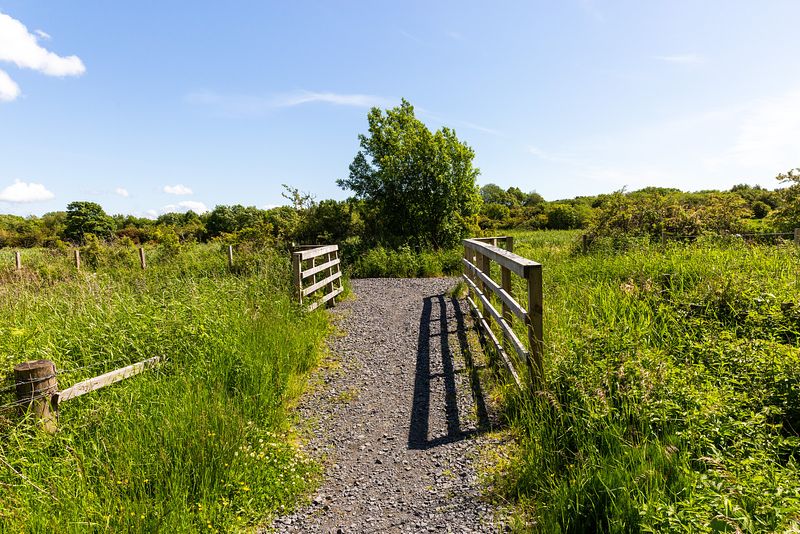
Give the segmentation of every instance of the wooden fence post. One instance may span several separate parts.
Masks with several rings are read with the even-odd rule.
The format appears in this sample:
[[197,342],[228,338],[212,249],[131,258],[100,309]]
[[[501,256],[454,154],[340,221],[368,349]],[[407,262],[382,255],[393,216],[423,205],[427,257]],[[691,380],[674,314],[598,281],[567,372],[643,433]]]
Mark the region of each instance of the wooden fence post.
[[139,254],[141,269],[146,269],[146,259],[144,247],[139,247]]
[[31,412],[35,420],[40,421],[45,431],[51,433],[56,432],[56,420],[57,414],[51,405],[51,397],[57,392],[58,388],[54,363],[49,360],[37,360],[15,365],[14,371],[16,398],[22,412]]
[[22,266],[21,257],[21,255],[20,251],[15,251],[15,266],[16,270],[21,270]]
[[800,247],[800,228],[795,228],[794,231],[794,241],[795,245],[799,245]]
[[[501,285],[504,291],[506,291],[509,295],[513,296],[512,287],[512,272],[506,267],[501,264]],[[511,326],[513,319],[513,315],[510,309],[504,301],[502,308],[502,314],[505,321]],[[513,237],[507,236],[505,239],[505,244],[507,252],[513,252]]]
[[75,248],[74,253],[74,257],[76,269],[79,270],[81,269],[81,265],[80,250]]
[[233,269],[233,246],[229,244],[228,249],[228,262],[229,268]]
[[543,350],[543,306],[542,283],[542,269],[541,265],[529,267],[526,278],[528,283],[528,308],[527,312],[528,326],[528,335],[530,347],[530,355],[533,361],[528,361],[528,365],[531,376],[531,382],[533,387],[538,387],[543,376],[543,364],[542,360]]
[[582,250],[584,253],[588,253],[588,234],[583,234],[582,237]]
[[301,272],[302,264],[301,256],[299,252],[295,252],[292,256],[292,263],[293,279],[298,301],[302,305],[303,301],[302,286],[302,276]]

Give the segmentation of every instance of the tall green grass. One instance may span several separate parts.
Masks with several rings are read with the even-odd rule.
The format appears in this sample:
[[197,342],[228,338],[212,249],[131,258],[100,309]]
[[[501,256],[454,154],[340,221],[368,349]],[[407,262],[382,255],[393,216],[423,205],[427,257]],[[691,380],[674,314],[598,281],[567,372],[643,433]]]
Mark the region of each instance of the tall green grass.
[[394,250],[379,246],[363,253],[356,258],[349,267],[349,274],[355,278],[384,277],[394,278],[415,277],[436,277],[448,275],[456,275],[460,273],[462,253],[460,249],[433,251],[414,251],[407,247]]
[[[528,521],[528,527],[541,532],[766,532],[798,529],[800,516],[800,249],[790,244],[751,246],[734,241],[700,240],[691,244],[671,243],[665,248],[641,244],[619,254],[610,250],[584,255],[577,252],[579,235],[572,232],[516,233],[516,252],[543,263],[546,382],[538,393],[521,397],[506,389],[512,431],[518,435],[520,446],[508,472],[496,479],[505,494],[515,498]],[[525,292],[520,282],[514,290],[520,298]]]
[[[233,273],[229,272],[223,252],[214,246],[196,246],[177,251],[152,251],[147,272],[137,268],[135,250],[109,251],[130,259],[130,264],[114,265],[109,257],[100,258],[96,268],[76,272],[67,254],[38,253],[45,260],[37,267],[37,253],[28,253],[25,271],[0,270],[0,370],[9,372],[14,363],[42,358],[56,362],[60,387],[157,354],[168,359],[156,369],[62,405],[57,435],[45,436],[7,410],[0,417],[0,530],[40,532],[133,531],[231,531],[258,524],[275,511],[292,506],[314,480],[317,468],[297,451],[289,434],[287,407],[301,390],[304,375],[317,361],[327,326],[324,312],[305,314],[289,298],[289,259],[270,251],[239,255]],[[1,405],[14,399],[7,394],[0,398]]]

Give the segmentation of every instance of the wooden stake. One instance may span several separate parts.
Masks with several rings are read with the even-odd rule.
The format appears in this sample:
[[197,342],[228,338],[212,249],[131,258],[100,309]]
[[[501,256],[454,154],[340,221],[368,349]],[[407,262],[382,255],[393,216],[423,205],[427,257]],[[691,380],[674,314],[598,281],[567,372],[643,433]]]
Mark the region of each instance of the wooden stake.
[[79,270],[81,269],[81,265],[80,250],[75,248],[74,253],[74,257],[76,269]]
[[582,237],[582,249],[584,253],[588,253],[588,234],[583,234]]
[[21,255],[20,251],[15,251],[15,264],[16,270],[21,270],[22,266],[21,257]]
[[233,246],[229,244],[228,249],[228,262],[229,268],[233,269]]
[[144,247],[140,247],[139,250],[139,254],[141,269],[146,269],[146,260]]
[[57,427],[56,422],[57,415],[51,404],[51,397],[57,392],[58,388],[54,363],[49,360],[35,360],[14,366],[14,376],[16,384],[16,396],[22,413],[29,412],[33,414],[34,419],[40,423],[45,431],[49,433],[54,433]]
[[296,292],[296,297],[301,305],[303,303],[302,286],[302,276],[301,271],[302,267],[301,252],[295,252],[292,256],[292,265],[293,279]]
[[528,289],[528,311],[527,315],[528,323],[528,335],[530,347],[530,359],[528,365],[533,387],[537,387],[540,383],[543,376],[543,321],[542,268],[540,264],[531,268],[527,273]]

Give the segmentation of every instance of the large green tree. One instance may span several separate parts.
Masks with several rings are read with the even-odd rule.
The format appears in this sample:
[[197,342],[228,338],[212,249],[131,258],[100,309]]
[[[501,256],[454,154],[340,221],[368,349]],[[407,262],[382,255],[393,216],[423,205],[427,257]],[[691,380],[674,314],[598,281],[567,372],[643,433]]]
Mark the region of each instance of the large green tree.
[[100,238],[109,238],[114,229],[114,221],[103,209],[99,204],[87,201],[76,201],[69,204],[66,211],[65,222],[64,235],[69,239],[76,242],[82,242],[87,234],[92,234]]
[[384,111],[374,107],[368,114],[369,131],[367,135],[359,135],[360,149],[350,166],[349,178],[336,181],[340,187],[353,191],[357,198],[364,200],[366,221],[376,241],[392,246],[408,245],[417,248],[442,248],[454,246],[467,233],[471,222],[479,211],[481,200],[476,183],[479,170],[472,165],[474,151],[466,144],[458,140],[454,131],[446,127],[432,133],[415,115],[413,106],[404,99],[399,107]]

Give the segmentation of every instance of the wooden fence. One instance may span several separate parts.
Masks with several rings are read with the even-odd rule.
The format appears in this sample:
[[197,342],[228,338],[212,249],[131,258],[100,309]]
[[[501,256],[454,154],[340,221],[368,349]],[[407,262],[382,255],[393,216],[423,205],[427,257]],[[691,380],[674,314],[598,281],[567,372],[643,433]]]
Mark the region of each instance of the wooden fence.
[[[338,254],[338,245],[307,245],[299,247],[292,255],[293,275],[296,294],[299,302],[302,304],[308,300],[312,302],[307,306],[310,311],[325,303],[335,304],[335,297],[343,292],[342,276]],[[320,298],[316,298],[315,293],[321,292]]]
[[[480,327],[508,369],[518,387],[522,388],[522,381],[505,347],[510,346],[527,367],[530,377],[531,387],[537,387],[543,375],[542,265],[513,253],[513,237],[493,237],[464,240],[463,277],[469,288],[467,299]],[[512,274],[519,276],[525,281],[527,292],[527,310],[514,299],[512,288]],[[529,349],[524,345],[513,330],[513,319],[515,315],[526,326]],[[501,283],[494,282],[491,275],[492,262],[499,264]],[[491,326],[492,321],[500,329],[504,342],[500,341]],[[501,312],[495,307],[494,300],[499,300],[502,305]],[[505,244],[505,249],[497,247],[498,242]]]
[[21,413],[30,413],[36,421],[40,423],[45,431],[52,433],[57,430],[57,418],[60,405],[70,400],[85,394],[137,375],[159,363],[163,359],[157,356],[103,374],[83,381],[63,390],[59,391],[55,364],[49,360],[38,360],[21,363],[14,367],[14,388],[17,401],[10,407],[16,407]]
[[[146,252],[144,247],[138,247],[138,254],[139,266],[143,270],[147,269],[147,261]],[[14,254],[14,262],[15,268],[18,272],[23,269],[23,264],[21,251],[15,249]],[[234,249],[233,245],[227,245],[227,261],[229,269],[233,269],[234,263]],[[77,270],[81,270],[82,266],[80,249],[74,248],[73,253],[74,265]]]

